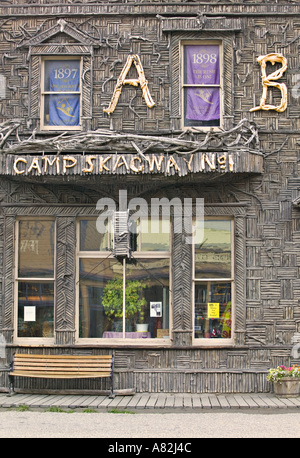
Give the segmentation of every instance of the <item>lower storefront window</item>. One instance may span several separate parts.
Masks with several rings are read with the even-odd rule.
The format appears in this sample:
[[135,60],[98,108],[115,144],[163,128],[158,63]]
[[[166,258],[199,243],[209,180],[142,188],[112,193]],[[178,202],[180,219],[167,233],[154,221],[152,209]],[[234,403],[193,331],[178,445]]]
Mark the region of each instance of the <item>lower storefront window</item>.
[[35,282],[31,283],[27,282],[19,282],[18,297],[18,337],[54,337],[54,283],[39,283]]
[[231,338],[231,283],[215,283],[207,282],[205,283],[196,283],[195,288],[195,338]]
[[54,294],[55,284],[54,280],[55,272],[54,262],[55,256],[55,223],[53,219],[31,218],[24,218],[19,220],[16,227],[17,231],[18,249],[16,276],[16,280],[17,289],[16,293],[17,303],[17,338],[54,338]]
[[[112,254],[102,251],[104,246],[90,241],[91,246],[100,246],[100,251],[80,252],[79,257],[79,338],[128,339],[134,339],[169,338],[169,278],[170,264],[169,253],[161,250],[162,244],[158,233],[156,236],[158,249],[149,245],[152,251],[143,251],[142,238],[139,233],[137,244],[138,251],[134,252],[130,259],[125,258],[117,259]],[[95,224],[94,220],[90,220],[89,225]],[[81,220],[79,228],[85,225]],[[164,237],[164,249],[166,246],[166,242]],[[96,231],[93,236],[98,237]],[[105,239],[110,240],[110,236]]]
[[232,299],[233,293],[232,242],[232,226],[233,222],[229,219],[217,219],[207,218],[205,221],[195,225],[194,264],[194,339],[230,339],[232,336]]

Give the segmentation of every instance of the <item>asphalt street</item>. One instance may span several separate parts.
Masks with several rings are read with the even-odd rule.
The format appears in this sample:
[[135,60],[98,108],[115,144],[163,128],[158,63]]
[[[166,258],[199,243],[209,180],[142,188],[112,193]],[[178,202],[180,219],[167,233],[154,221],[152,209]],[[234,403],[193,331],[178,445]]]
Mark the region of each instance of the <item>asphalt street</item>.
[[[135,445],[134,439],[151,438],[150,450],[156,444],[156,451],[164,452],[168,450],[158,450],[160,444],[172,438],[169,452],[173,454],[188,453],[192,445],[181,446],[182,450],[175,451],[173,442],[183,439],[182,444],[189,444],[188,439],[197,438],[300,438],[300,412],[291,410],[280,411],[271,409],[266,412],[254,410],[248,411],[213,412],[203,411],[195,413],[116,413],[102,412],[86,413],[76,411],[72,413],[60,412],[0,410],[0,438],[106,438],[105,445],[103,452],[126,452],[122,448],[122,438],[131,439],[130,444]],[[136,455],[143,456],[143,451],[133,448],[128,451]],[[160,439],[159,444],[154,441]]]

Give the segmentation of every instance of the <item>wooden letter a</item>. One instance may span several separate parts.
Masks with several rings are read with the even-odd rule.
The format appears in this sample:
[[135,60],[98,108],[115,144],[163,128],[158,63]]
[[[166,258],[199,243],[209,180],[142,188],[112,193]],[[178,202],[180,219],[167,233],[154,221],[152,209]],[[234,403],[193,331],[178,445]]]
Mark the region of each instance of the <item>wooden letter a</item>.
[[[148,86],[148,82],[145,78],[144,71],[140,60],[138,55],[129,55],[127,59],[126,63],[121,72],[116,85],[114,91],[110,104],[108,108],[103,110],[106,114],[112,114],[114,111],[118,102],[122,89],[123,85],[127,84],[135,86],[141,85],[142,93],[148,107],[152,108],[155,104],[151,96]],[[138,79],[125,79],[132,65],[133,62],[138,73],[139,77]]]

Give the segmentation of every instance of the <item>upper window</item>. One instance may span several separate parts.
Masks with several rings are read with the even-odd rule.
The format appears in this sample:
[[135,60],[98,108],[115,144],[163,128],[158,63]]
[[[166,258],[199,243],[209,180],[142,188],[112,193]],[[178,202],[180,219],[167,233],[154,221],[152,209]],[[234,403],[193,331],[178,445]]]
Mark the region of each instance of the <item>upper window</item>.
[[222,98],[221,89],[221,45],[217,42],[200,42],[188,44],[190,43],[183,44],[183,66],[182,89],[183,123],[184,127],[219,127],[221,124],[221,102]]
[[81,58],[47,59],[42,60],[41,98],[41,127],[46,130],[79,130],[81,123]]

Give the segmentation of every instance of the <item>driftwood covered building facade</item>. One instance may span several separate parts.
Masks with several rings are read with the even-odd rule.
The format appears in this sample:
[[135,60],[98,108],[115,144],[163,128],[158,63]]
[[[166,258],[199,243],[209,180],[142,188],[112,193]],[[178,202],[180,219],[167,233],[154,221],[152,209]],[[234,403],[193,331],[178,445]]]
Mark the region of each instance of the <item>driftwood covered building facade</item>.
[[[1,67],[0,72],[0,164],[1,340],[1,363],[8,364],[14,352],[56,354],[115,354],[115,388],[157,392],[208,392],[269,391],[266,370],[277,365],[298,363],[295,347],[300,340],[300,238],[299,117],[300,113],[299,70],[300,5],[296,2],[285,1],[211,2],[69,2],[18,2],[14,0],[0,4]],[[100,383],[93,380],[79,381],[20,379],[17,385],[23,389],[97,389]],[[1,373],[1,389],[7,388],[7,373]],[[141,332],[136,326],[141,319],[148,326]]]

